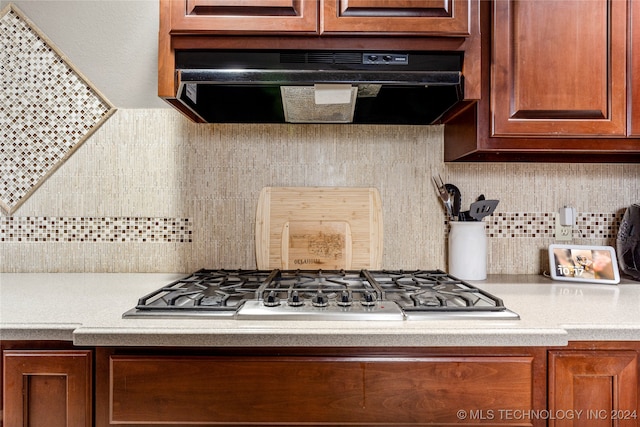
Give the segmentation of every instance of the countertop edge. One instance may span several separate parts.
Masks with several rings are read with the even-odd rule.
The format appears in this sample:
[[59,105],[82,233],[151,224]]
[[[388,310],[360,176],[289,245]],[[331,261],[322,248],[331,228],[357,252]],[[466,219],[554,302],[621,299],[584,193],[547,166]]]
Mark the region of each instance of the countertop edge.
[[8,341],[12,340],[21,341],[34,341],[38,340],[47,341],[73,341],[75,331],[82,325],[78,324],[54,324],[7,324],[0,326],[0,341]]
[[219,347],[349,347],[357,346],[368,347],[489,347],[564,346],[568,345],[567,332],[561,329],[514,330],[509,333],[500,330],[479,332],[472,329],[451,331],[437,330],[427,334],[359,333],[342,334],[330,333],[299,333],[257,332],[253,331],[243,333],[233,332],[211,333],[196,330],[162,331],[151,329],[145,330],[113,331],[108,328],[78,328],[73,335],[74,344],[80,346],[126,346]]

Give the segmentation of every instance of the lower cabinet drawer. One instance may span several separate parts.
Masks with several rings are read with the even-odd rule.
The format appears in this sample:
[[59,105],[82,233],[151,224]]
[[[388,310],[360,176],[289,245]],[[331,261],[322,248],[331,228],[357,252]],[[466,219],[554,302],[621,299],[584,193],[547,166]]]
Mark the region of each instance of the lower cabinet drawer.
[[528,425],[524,421],[498,417],[498,410],[531,410],[533,405],[533,357],[520,356],[434,357],[393,358],[377,357],[296,357],[164,356],[110,355],[108,359],[108,380],[104,380],[104,393],[109,398],[100,412],[105,416],[97,425],[177,425],[190,424],[213,425],[392,425],[396,424],[425,425],[461,424]]

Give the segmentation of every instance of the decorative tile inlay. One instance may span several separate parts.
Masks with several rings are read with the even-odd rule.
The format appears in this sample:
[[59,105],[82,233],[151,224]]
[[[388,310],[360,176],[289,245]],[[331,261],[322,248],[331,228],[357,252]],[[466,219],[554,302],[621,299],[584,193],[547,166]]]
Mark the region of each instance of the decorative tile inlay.
[[[193,225],[192,220],[183,218],[81,217],[0,217],[0,242],[178,242],[192,243]],[[485,220],[488,238],[546,238],[553,237],[555,232],[555,213],[496,213]],[[574,238],[607,239],[615,239],[623,214],[582,213],[578,215],[574,232]],[[445,232],[449,226],[445,221]]]
[[587,238],[605,238],[607,239],[616,238],[624,213],[624,212],[619,214],[611,213],[607,214],[599,213],[588,213],[578,214],[576,220],[576,227],[580,232],[580,237]]
[[547,237],[554,234],[555,230],[555,214],[551,213],[496,213],[486,219],[487,225],[488,237],[508,238],[525,237]]
[[119,217],[0,217],[0,242],[151,242],[174,243],[192,243],[193,224],[190,219],[180,218],[141,218]]
[[71,65],[66,57],[14,6],[10,5],[0,15],[0,208],[10,214],[34,192],[56,168],[60,166],[116,109],[77,71]]
[[[484,220],[486,224],[487,236],[491,238],[523,238],[554,237],[555,229],[556,213],[517,213],[502,212],[495,213]],[[582,213],[577,215],[574,231],[574,238],[601,239],[613,239],[617,237],[618,230],[623,214],[607,213]],[[449,231],[448,226],[445,222],[445,232]]]

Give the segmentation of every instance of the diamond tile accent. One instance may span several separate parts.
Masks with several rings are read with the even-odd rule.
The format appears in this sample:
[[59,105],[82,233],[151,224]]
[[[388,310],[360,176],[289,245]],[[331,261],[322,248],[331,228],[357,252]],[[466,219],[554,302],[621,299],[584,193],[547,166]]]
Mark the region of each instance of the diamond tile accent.
[[0,207],[9,214],[13,212],[96,130],[115,112],[115,108],[77,71],[72,66],[63,54],[14,6],[10,5],[0,13]]

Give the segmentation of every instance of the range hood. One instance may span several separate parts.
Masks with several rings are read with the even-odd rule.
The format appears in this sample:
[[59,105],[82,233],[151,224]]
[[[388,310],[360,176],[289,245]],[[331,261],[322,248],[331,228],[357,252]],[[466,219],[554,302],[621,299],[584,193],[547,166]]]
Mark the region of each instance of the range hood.
[[190,50],[176,52],[176,68],[178,83],[177,100],[205,122],[214,123],[350,123],[375,124],[431,124],[463,98],[462,54],[458,52],[341,51],[267,51]]

